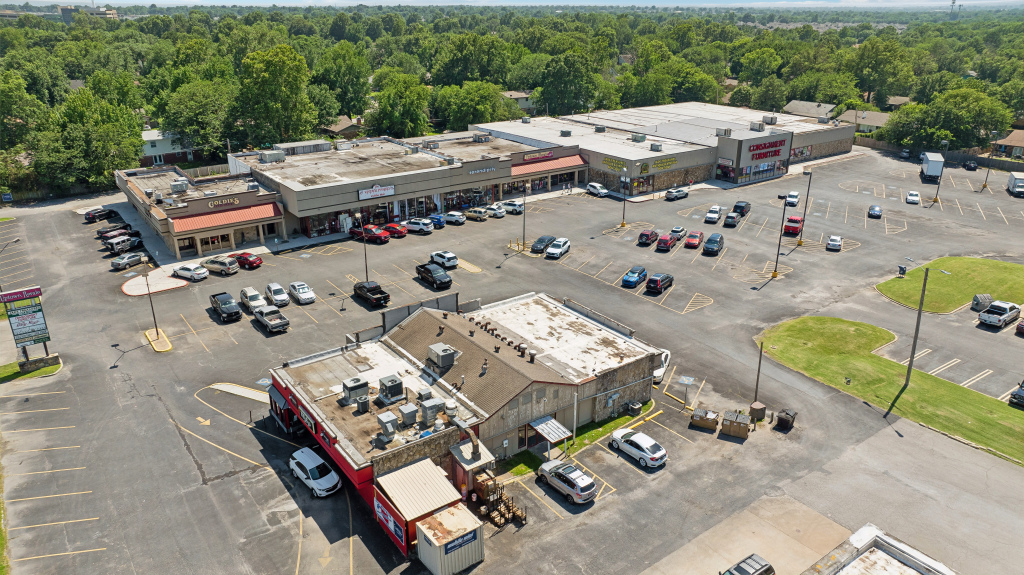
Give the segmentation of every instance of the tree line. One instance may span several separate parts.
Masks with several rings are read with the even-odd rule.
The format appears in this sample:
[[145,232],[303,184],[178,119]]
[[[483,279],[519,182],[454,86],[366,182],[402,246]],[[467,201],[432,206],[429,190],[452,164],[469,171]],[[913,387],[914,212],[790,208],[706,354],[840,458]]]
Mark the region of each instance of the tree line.
[[[792,98],[838,104],[837,111],[883,107],[892,96],[911,96],[915,104],[903,106],[877,136],[904,145],[931,147],[947,139],[953,148],[980,145],[995,130],[1006,131],[1012,119],[1024,116],[1024,35],[1021,9],[982,11],[960,21],[938,20],[933,12],[906,18],[912,12],[892,12],[879,20],[906,19],[905,29],[861,23],[837,28],[818,25],[832,17],[854,21],[865,13],[704,9],[544,8],[521,10],[498,7],[406,7],[304,8],[202,7],[151,7],[137,19],[109,20],[76,13],[70,25],[30,13],[0,24],[0,186],[8,189],[110,187],[114,170],[138,166],[144,122],[175,135],[180,144],[216,158],[227,150],[309,138],[341,116],[363,117],[365,134],[411,137],[437,130],[461,130],[474,123],[515,119],[524,112],[501,93],[507,90],[531,91],[536,113],[553,115],[686,101],[719,102],[778,111]],[[784,21],[795,25],[771,30],[763,26]]]

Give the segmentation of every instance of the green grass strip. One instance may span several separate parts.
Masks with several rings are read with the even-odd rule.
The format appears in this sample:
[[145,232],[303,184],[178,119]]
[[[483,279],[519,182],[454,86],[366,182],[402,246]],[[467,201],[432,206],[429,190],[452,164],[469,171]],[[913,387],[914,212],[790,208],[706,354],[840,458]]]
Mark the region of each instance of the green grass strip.
[[25,379],[54,374],[60,369],[60,365],[49,366],[30,372],[24,374],[20,372],[18,362],[15,362],[0,366],[0,384],[6,383],[20,379]]
[[[926,312],[948,313],[970,302],[975,294],[989,293],[994,299],[1018,303],[1024,302],[1024,266],[1014,263],[980,258],[958,257],[944,257],[908,271],[905,278],[894,278],[876,285],[879,292],[896,301],[916,309],[919,304],[925,266],[931,269],[924,306]],[[949,276],[941,273],[939,269],[950,272]]]
[[[907,367],[870,352],[894,339],[894,334],[869,324],[828,317],[804,317],[781,323],[761,334],[766,353],[775,360],[810,377],[862,399],[883,410],[888,409],[904,383]],[[894,414],[926,425],[993,450],[1020,461],[1024,461],[1024,414],[996,399],[923,372],[914,370],[909,386],[892,409]],[[851,379],[851,385],[844,384],[847,377]],[[1014,382],[1007,382],[1007,390]]]

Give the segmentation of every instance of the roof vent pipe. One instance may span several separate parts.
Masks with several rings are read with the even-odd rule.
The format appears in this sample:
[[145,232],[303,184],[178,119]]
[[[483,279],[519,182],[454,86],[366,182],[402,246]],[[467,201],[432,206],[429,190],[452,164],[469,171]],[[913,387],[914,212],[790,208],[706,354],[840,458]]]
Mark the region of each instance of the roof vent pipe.
[[499,345],[495,345],[494,348],[495,353],[499,353],[501,348],[501,346]]
[[448,312],[446,311],[442,313],[443,318],[446,319],[448,318]]
[[529,358],[530,363],[534,363],[535,362],[535,358],[537,354],[537,352],[538,351],[530,349],[532,350],[529,350],[530,360]]
[[526,350],[526,346],[525,345],[521,345],[518,350],[520,354],[520,357],[525,357]]
[[472,459],[475,461],[479,461],[481,458],[481,454],[480,450],[479,441],[474,431],[470,428],[465,428],[468,433],[472,444]]
[[488,362],[489,361],[485,360],[482,365],[481,370],[481,375],[485,375],[487,372],[488,366]]

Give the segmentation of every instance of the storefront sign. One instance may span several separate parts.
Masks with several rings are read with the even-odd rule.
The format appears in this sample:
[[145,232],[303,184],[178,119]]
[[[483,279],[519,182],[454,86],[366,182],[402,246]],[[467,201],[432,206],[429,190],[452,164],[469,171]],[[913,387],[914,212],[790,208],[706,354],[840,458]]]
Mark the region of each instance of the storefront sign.
[[751,155],[753,161],[760,160],[775,157],[781,156],[782,151],[778,149],[761,152],[757,152]]
[[364,200],[395,195],[395,185],[385,186],[374,185],[372,188],[364,190],[359,190],[358,193],[359,200]]
[[553,151],[548,151],[544,152],[541,152],[526,154],[523,157],[523,161],[526,162],[539,160],[549,158],[553,156]]
[[0,302],[4,303],[11,328],[15,339],[16,347],[21,348],[31,345],[50,341],[50,337],[41,305],[41,288],[36,286],[20,290],[0,293]]
[[725,158],[718,158],[718,164],[722,166],[732,166],[733,164],[733,160]]
[[602,161],[603,164],[614,171],[619,172],[626,168],[626,163],[621,160],[605,157]]
[[753,152],[783,147],[787,144],[787,140],[783,139],[770,142],[766,142],[755,144],[749,145],[748,151]]
[[782,156],[782,150],[789,142],[785,139],[775,140],[775,141],[752,144],[748,147],[748,152],[753,152],[751,156],[751,160],[756,161]]
[[403,527],[396,521],[394,519],[385,507],[381,504],[379,500],[375,499],[374,502],[376,514],[380,522],[392,532],[396,538],[404,544],[405,540]]
[[472,175],[496,171],[496,167],[487,167],[489,168],[485,168],[474,170],[470,170],[467,174]]
[[806,146],[802,147],[796,148],[791,149],[790,158],[801,158],[810,156],[812,147],[810,146]]
[[649,167],[648,163],[642,163],[640,166],[640,174],[647,174],[649,171]]
[[236,197],[232,198],[223,198],[210,201],[207,205],[211,208],[227,205],[235,205],[239,204],[239,199]]
[[668,158],[663,158],[656,160],[652,163],[653,169],[658,170],[663,170],[673,167],[677,162],[677,157],[670,157]]
[[473,530],[445,544],[444,551],[446,555],[450,554],[455,551],[477,540],[477,530]]
[[300,406],[298,410],[300,416],[304,422],[311,431],[315,432],[316,428],[315,422],[312,417],[308,414],[304,408]]

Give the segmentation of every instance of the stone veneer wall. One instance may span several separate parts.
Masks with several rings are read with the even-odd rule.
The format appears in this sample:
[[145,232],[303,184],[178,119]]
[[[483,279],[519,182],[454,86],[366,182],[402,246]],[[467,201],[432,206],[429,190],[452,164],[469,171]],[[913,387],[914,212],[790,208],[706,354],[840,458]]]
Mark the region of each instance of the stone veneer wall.
[[373,456],[371,460],[375,477],[417,461],[428,456],[435,464],[445,469],[449,468],[447,459],[451,456],[450,448],[459,442],[460,434],[458,427],[450,425],[447,429],[399,447],[394,447],[380,454]]
[[810,160],[850,152],[855,141],[851,138],[849,139],[837,140],[820,144],[815,144],[811,146],[811,155],[793,160],[790,164],[796,164]]
[[708,163],[707,165],[695,166],[679,170],[668,171],[655,174],[653,182],[654,186],[654,190],[660,191],[675,187],[687,185],[691,179],[696,183],[711,179],[714,177],[714,166]]

